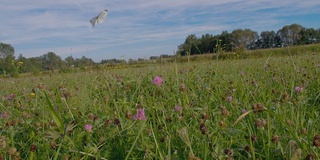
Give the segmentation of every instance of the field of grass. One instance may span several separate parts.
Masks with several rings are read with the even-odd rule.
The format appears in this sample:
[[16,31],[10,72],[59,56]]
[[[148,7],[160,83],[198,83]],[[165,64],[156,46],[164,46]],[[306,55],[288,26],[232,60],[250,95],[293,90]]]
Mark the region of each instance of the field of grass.
[[320,52],[307,52],[302,54],[276,56],[270,55],[255,58],[196,61],[180,63],[153,64],[140,68],[128,68],[113,70],[105,70],[63,74],[44,75],[35,77],[9,78],[0,80],[0,159],[169,159],[187,159],[191,160],[206,159],[320,159]]

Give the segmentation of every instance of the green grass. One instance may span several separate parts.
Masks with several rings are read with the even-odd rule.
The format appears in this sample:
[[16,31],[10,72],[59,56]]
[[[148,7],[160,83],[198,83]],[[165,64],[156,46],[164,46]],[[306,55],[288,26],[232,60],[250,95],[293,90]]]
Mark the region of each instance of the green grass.
[[[315,136],[320,134],[319,116],[320,108],[320,52],[306,52],[302,54],[295,54],[276,56],[274,51],[265,56],[242,59],[233,59],[198,61],[183,63],[152,64],[141,68],[125,68],[113,70],[108,69],[104,70],[66,74],[56,74],[33,77],[27,77],[3,79],[0,83],[0,110],[1,115],[0,143],[0,158],[5,159],[64,159],[184,159],[190,158],[211,159],[304,159],[312,154],[317,160],[320,156],[320,148],[314,145]],[[136,121],[132,118],[136,113],[137,108],[144,108],[147,119],[143,121]],[[158,86],[151,83],[155,76],[162,76],[163,84]],[[252,111],[252,106],[259,104],[264,107],[259,112]],[[90,133],[85,128],[85,124],[90,124],[94,127]],[[174,106],[183,106],[180,112],[174,110]],[[295,91],[296,86],[304,88],[300,93]],[[8,101],[9,94],[15,94],[12,99]],[[243,110],[250,112],[241,117]],[[3,114],[8,113],[8,118]]]

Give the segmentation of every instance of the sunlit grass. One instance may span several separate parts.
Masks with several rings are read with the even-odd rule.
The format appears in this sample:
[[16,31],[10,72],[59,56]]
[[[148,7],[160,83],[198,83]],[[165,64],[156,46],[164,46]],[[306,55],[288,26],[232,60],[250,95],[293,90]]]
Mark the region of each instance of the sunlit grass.
[[[67,74],[56,74],[31,77],[3,79],[0,83],[1,91],[0,109],[1,113],[0,146],[0,156],[4,159],[68,159],[195,159],[304,159],[312,156],[319,159],[320,127],[319,123],[320,91],[320,57],[318,52],[283,56],[275,56],[271,54],[265,57],[244,59],[226,59],[222,61],[198,61],[186,63],[175,63],[155,64],[140,68],[123,68]],[[144,110],[145,118],[134,118],[140,108]],[[153,83],[156,76],[161,79],[163,83]]]

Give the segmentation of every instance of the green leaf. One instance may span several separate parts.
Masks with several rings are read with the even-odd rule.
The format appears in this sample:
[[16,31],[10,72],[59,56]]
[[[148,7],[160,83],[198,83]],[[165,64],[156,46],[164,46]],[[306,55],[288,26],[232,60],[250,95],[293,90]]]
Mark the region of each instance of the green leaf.
[[51,115],[53,119],[59,130],[63,135],[64,132],[64,123],[63,125],[62,120],[60,116],[56,111],[53,106],[46,92],[45,91],[45,96],[47,100],[48,104],[48,107]]

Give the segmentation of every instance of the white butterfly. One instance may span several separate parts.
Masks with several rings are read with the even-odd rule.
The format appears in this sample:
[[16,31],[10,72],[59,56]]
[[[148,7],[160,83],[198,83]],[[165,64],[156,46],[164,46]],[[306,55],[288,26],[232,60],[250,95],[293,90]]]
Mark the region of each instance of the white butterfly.
[[107,8],[106,10],[104,10],[98,14],[98,16],[93,17],[90,21],[90,23],[92,24],[92,28],[93,27],[99,23],[105,22],[104,21],[104,20],[108,13],[108,12]]

